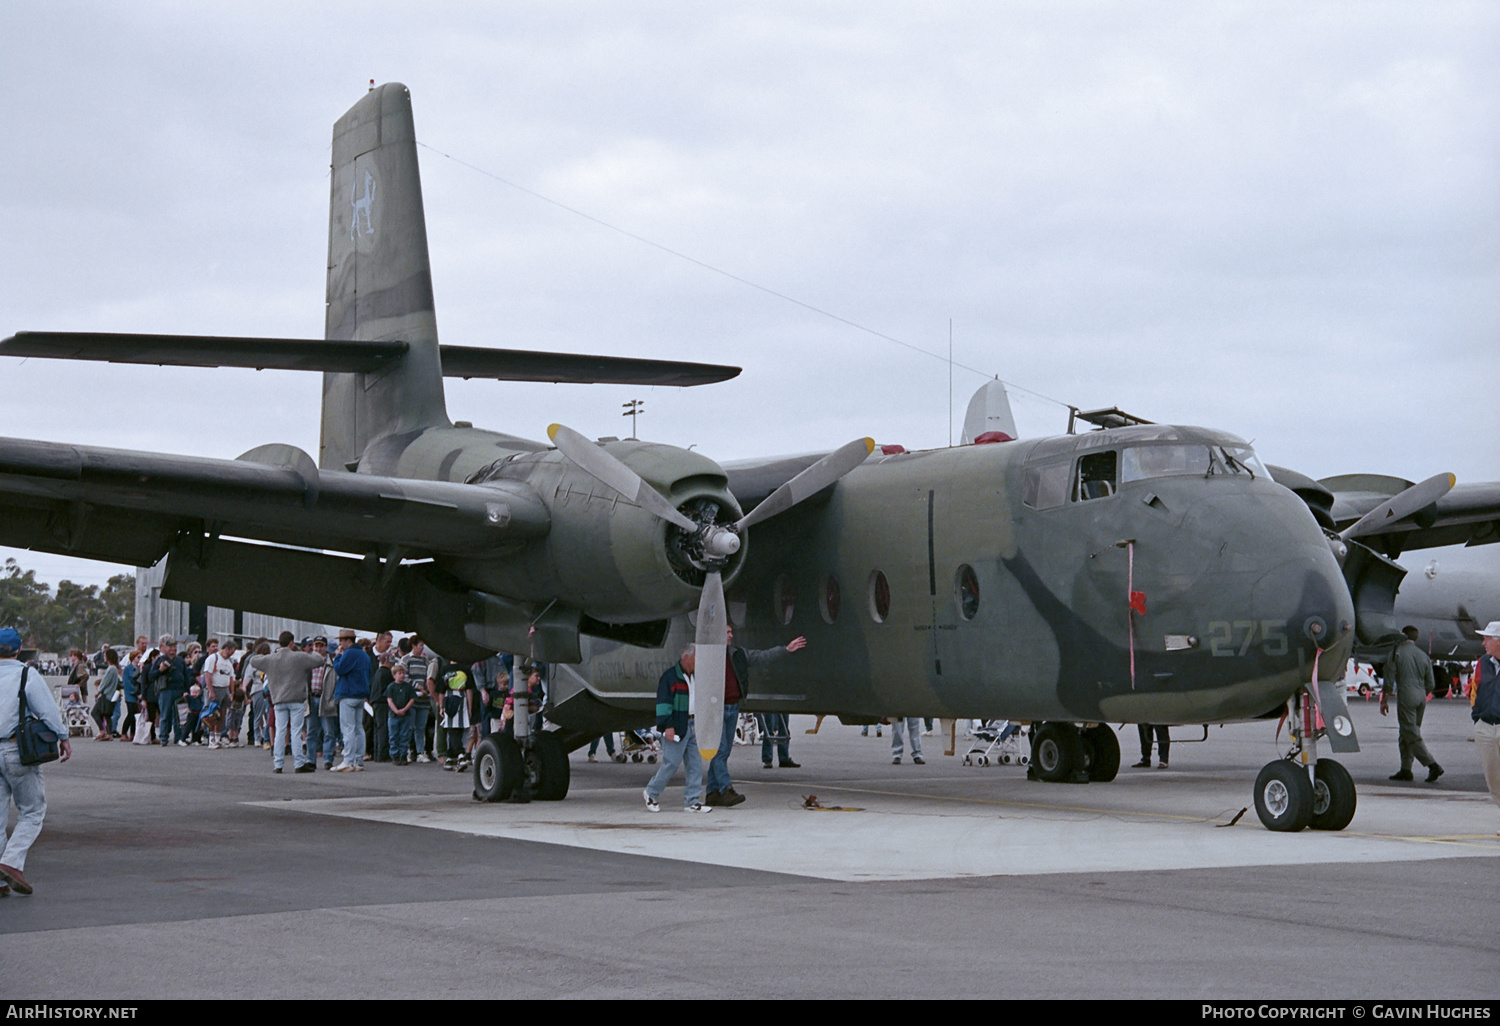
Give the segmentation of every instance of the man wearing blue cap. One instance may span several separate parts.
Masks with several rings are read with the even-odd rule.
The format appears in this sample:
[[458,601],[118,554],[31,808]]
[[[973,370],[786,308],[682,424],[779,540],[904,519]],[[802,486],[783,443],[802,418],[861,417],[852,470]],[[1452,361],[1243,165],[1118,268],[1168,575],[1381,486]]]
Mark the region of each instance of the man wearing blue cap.
[[8,819],[9,805],[13,800],[19,813],[16,827],[0,845],[0,896],[9,894],[12,888],[19,894],[31,894],[33,889],[23,874],[27,852],[40,832],[47,811],[41,765],[26,766],[21,763],[17,741],[21,689],[24,683],[28,711],[40,716],[60,737],[60,762],[72,757],[68,731],[50,691],[41,675],[27,670],[18,659],[22,638],[13,628],[0,629],[0,811],[0,838]]

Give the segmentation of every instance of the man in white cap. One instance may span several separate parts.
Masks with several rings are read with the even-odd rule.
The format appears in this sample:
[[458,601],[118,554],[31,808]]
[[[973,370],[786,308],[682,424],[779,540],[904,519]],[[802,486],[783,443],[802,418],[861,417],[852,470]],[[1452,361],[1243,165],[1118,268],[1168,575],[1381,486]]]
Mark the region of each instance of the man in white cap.
[[1478,662],[1478,681],[1471,693],[1471,716],[1474,722],[1475,742],[1479,752],[1481,765],[1492,800],[1500,806],[1500,621],[1492,621],[1480,633],[1485,653]]

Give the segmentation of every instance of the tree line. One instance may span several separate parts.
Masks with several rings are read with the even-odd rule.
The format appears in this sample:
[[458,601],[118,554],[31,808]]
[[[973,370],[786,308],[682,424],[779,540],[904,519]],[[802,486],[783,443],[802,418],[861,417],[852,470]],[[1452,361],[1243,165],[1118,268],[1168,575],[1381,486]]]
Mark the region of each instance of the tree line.
[[22,635],[25,645],[43,651],[65,652],[74,646],[88,652],[106,642],[127,643],[133,640],[135,613],[135,575],[129,573],[112,576],[102,590],[96,585],[83,586],[67,580],[60,581],[55,590],[47,583],[37,580],[35,570],[22,570],[15,558],[7,558],[0,574],[0,626],[11,626]]

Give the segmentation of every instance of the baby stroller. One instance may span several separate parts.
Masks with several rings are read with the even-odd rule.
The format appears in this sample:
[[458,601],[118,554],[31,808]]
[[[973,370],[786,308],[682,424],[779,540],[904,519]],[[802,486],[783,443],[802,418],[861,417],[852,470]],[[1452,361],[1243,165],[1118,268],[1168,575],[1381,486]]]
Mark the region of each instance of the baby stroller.
[[738,745],[759,745],[761,741],[761,729],[760,718],[754,714],[742,713],[738,716],[733,744]]
[[622,732],[623,745],[620,750],[619,761],[623,761],[627,758],[633,762],[656,763],[661,751],[659,734],[652,728],[640,730],[627,730]]
[[992,763],[1026,765],[1029,761],[1029,749],[1022,746],[1021,741],[1022,727],[1007,720],[987,721],[973,732],[974,744],[964,758],[964,765],[988,766]]
[[94,732],[94,727],[87,708],[81,698],[80,687],[66,684],[61,687],[59,694],[64,721],[67,726],[70,737],[91,737]]

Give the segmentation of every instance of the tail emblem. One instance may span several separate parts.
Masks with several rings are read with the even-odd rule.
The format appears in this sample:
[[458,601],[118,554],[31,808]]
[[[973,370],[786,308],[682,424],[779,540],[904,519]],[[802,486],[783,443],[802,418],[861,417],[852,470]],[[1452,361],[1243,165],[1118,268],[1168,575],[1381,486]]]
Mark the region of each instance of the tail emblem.
[[359,197],[354,196],[357,183],[351,186],[351,204],[353,213],[351,227],[351,241],[355,239],[359,233],[360,215],[364,215],[365,229],[364,234],[373,235],[372,209],[377,185],[372,174],[367,169],[364,173],[364,195]]

